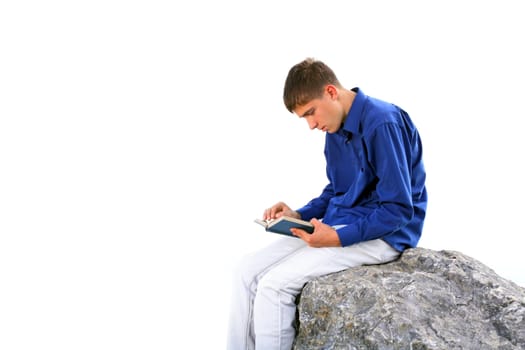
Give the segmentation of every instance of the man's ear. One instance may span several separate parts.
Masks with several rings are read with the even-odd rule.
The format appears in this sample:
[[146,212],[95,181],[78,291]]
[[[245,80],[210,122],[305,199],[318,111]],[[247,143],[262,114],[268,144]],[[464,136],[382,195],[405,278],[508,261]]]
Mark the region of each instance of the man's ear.
[[336,87],[336,86],[329,84],[325,86],[325,92],[329,95],[331,99],[336,100],[338,96],[338,91]]

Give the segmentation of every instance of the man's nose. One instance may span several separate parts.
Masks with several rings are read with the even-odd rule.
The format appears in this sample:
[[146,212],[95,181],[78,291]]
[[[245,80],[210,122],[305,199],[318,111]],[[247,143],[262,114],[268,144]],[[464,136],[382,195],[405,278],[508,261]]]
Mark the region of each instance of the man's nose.
[[311,118],[308,118],[307,121],[310,129],[312,130],[316,128],[318,124],[316,124],[318,123]]

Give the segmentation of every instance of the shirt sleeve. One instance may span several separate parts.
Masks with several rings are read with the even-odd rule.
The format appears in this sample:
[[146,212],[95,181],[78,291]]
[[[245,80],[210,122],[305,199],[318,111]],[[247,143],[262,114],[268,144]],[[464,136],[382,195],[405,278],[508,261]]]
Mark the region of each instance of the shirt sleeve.
[[328,184],[323,190],[323,191],[319,197],[313,199],[307,204],[303,207],[296,211],[301,215],[301,219],[308,221],[314,218],[320,219],[324,217],[327,208],[330,200],[334,195],[331,184]]
[[356,215],[348,215],[353,219],[337,230],[342,246],[346,246],[360,242],[384,237],[398,230],[411,221],[413,214],[413,207],[411,191],[411,170],[410,135],[396,123],[386,123],[379,126],[369,135],[364,137],[368,152],[367,158],[377,177],[377,183],[374,190],[378,200],[372,205],[365,208],[355,208]]

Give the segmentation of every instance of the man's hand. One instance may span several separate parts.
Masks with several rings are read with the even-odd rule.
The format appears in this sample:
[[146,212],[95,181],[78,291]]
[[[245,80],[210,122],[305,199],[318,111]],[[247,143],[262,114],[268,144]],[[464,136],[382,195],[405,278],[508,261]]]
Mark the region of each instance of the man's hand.
[[311,247],[341,247],[341,245],[338,234],[331,226],[327,225],[316,219],[312,219],[310,222],[314,225],[314,231],[311,235],[305,231],[301,229],[293,228],[291,230],[294,235],[300,238],[304,241]]
[[295,211],[292,210],[289,206],[282,202],[280,202],[267,209],[264,211],[263,218],[265,220],[272,220],[278,218],[282,216],[288,216],[293,217],[299,219],[301,219],[300,214]]

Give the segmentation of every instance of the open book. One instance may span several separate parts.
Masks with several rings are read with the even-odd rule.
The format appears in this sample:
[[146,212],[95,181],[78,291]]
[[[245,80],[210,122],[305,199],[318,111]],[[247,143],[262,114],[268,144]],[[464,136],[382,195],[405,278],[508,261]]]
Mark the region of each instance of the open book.
[[314,230],[314,227],[310,222],[286,216],[282,216],[278,218],[273,220],[267,220],[255,219],[255,222],[263,226],[265,230],[270,232],[282,234],[290,236],[295,237],[290,230],[290,228],[297,228],[302,229],[311,234]]

